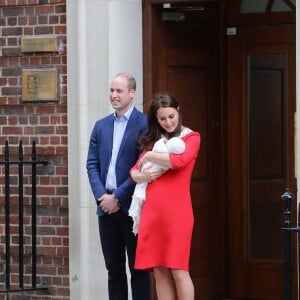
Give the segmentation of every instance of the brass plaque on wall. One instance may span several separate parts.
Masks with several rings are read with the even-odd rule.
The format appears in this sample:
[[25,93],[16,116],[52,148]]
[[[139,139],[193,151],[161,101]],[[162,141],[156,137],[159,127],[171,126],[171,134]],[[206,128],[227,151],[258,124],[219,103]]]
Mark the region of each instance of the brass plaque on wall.
[[57,101],[57,76],[58,74],[56,69],[47,69],[43,70],[39,69],[29,69],[25,70],[22,70],[22,101]]
[[56,52],[58,51],[58,47],[57,38],[55,37],[22,37],[21,42],[21,52]]

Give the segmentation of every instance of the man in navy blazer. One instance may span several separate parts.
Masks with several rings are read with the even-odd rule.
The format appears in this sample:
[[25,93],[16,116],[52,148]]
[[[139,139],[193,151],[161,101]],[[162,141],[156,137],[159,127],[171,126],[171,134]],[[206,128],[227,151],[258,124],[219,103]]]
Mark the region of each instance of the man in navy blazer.
[[110,101],[115,112],[97,121],[91,133],[87,161],[87,168],[90,184],[96,201],[101,245],[108,274],[108,291],[110,300],[128,300],[128,290],[126,272],[126,250],[131,277],[132,300],[150,300],[150,280],[148,272],[134,269],[136,238],[132,231],[133,220],[128,214],[135,185],[129,176],[129,171],[140,155],[138,140],[139,135],[145,132],[147,128],[147,117],[133,106],[133,100],[136,90],[136,81],[132,76],[126,73],[121,73],[116,75],[112,81],[110,89]]

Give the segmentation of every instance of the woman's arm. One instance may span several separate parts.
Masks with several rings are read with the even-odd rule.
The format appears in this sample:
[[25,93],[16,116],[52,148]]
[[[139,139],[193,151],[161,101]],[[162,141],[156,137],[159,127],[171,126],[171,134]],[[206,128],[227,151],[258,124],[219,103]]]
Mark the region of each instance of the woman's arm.
[[142,164],[148,161],[159,165],[167,169],[171,168],[171,164],[170,160],[169,153],[164,153],[149,151],[142,157],[141,161],[141,165]]
[[130,175],[133,181],[134,181],[137,183],[147,182],[149,183],[154,180],[155,180],[163,174],[166,171],[162,169],[154,171],[152,170],[152,166],[151,162],[147,161],[146,161],[143,166],[143,168],[132,168],[130,172]]
[[130,175],[133,181],[137,182],[135,183],[149,182],[150,179],[148,175],[144,173],[143,173],[139,170],[138,170],[135,169],[130,172]]

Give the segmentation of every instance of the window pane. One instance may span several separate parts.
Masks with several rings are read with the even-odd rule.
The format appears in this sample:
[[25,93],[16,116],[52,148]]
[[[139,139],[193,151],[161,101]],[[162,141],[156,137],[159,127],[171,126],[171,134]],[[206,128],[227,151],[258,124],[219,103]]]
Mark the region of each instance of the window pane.
[[283,2],[285,1],[279,0],[274,0],[271,10],[271,11],[275,12],[286,11],[292,11],[290,7],[285,3]]
[[[240,5],[240,13],[262,13],[266,12],[266,9],[269,1],[267,0],[241,0]],[[273,12],[283,12],[292,11],[292,9],[282,0],[273,0],[273,2],[271,10]],[[296,0],[290,0],[290,2],[294,4],[296,7]]]
[[265,12],[267,6],[268,0],[241,0],[240,9],[240,13],[256,13]]

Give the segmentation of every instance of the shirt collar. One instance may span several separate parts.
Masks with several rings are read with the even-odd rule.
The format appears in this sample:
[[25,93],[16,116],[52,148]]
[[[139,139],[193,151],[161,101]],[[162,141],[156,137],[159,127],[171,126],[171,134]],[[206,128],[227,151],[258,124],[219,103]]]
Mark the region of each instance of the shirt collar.
[[114,112],[114,120],[123,120],[121,119],[129,120],[130,117],[134,107],[132,104],[131,106],[121,118],[118,118],[116,114],[116,112]]

